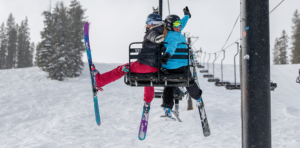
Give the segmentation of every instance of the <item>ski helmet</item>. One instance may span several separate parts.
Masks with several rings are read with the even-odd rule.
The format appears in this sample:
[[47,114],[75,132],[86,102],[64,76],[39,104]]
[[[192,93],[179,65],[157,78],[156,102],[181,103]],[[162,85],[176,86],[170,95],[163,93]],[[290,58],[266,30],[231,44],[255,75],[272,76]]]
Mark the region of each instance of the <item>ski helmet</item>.
[[156,13],[152,13],[147,16],[146,24],[150,25],[161,24],[162,23],[162,19],[160,15]]
[[175,15],[168,15],[165,19],[164,21],[168,30],[170,31],[174,31],[173,28],[173,23],[179,20],[181,20],[179,16]]

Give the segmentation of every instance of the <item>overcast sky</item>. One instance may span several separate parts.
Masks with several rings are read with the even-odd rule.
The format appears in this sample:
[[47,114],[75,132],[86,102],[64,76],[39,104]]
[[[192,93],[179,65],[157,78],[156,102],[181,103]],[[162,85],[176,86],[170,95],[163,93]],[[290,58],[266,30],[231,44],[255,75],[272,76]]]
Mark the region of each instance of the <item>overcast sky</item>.
[[[94,62],[111,63],[124,63],[128,62],[128,45],[132,42],[142,41],[144,33],[144,28],[146,16],[152,12],[152,6],[158,7],[158,0],[79,0],[86,10],[86,15],[91,23],[90,32],[90,41]],[[170,0],[170,10],[171,14],[176,14],[182,17],[183,13],[182,9],[186,6],[189,7],[192,17],[189,21],[183,32],[190,32],[190,35],[200,38],[194,43],[196,50],[201,48],[207,52],[215,52],[221,50],[240,12],[240,0]],[[31,41],[36,43],[41,41],[40,32],[43,28],[43,19],[42,12],[49,9],[50,0],[0,0],[0,23],[6,22],[10,12],[15,18],[18,24],[28,16],[31,37]],[[281,35],[282,30],[286,30],[287,34],[291,35],[292,16],[296,9],[300,10],[300,0],[285,0],[270,16],[270,33],[271,49],[273,49],[275,38]],[[229,64],[233,64],[233,57],[236,52],[236,46],[232,46],[226,50],[226,58],[224,63]],[[240,26],[239,21],[227,44],[228,45],[232,43],[239,38]],[[163,19],[168,15],[168,6],[167,0],[164,0],[163,9]],[[270,11],[278,4],[283,0],[270,0]],[[61,0],[68,6],[71,0]],[[59,0],[52,0],[53,7]],[[220,63],[221,57],[215,62]],[[86,61],[86,56],[82,59]]]

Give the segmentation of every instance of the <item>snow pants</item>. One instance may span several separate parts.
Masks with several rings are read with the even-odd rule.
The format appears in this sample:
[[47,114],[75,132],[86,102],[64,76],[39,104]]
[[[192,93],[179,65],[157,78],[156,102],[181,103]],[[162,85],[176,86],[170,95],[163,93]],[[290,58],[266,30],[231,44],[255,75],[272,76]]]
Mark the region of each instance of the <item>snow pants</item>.
[[[112,70],[102,74],[98,73],[95,78],[96,82],[99,87],[102,87],[121,78],[124,74],[123,67],[126,65],[128,65],[128,63],[119,66],[116,68]],[[130,71],[134,73],[149,73],[158,72],[158,69],[154,67],[149,66],[144,64],[140,64],[139,62],[132,62],[130,64]],[[154,97],[154,87],[144,87],[144,101],[150,104]],[[126,67],[128,70],[129,68],[128,66],[127,66]]]
[[[177,87],[165,87],[163,93],[163,104],[160,106],[166,107],[172,109],[174,105],[174,100],[173,102],[174,96],[174,92],[176,88]],[[201,97],[202,93],[202,90],[198,87],[199,86],[195,83],[186,88],[189,94],[193,99],[197,100]],[[168,69],[167,71],[170,73],[182,73],[183,71],[187,71],[188,67],[186,66],[184,66],[177,69]],[[191,75],[191,74],[189,70],[188,70],[190,77]]]

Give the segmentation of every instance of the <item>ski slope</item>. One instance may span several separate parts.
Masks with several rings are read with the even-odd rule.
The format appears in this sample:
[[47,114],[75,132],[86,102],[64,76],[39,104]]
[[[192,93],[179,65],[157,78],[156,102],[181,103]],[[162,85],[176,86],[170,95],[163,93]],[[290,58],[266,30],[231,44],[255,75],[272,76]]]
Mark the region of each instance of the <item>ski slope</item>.
[[[98,93],[101,122],[101,126],[97,126],[95,120],[90,80],[86,62],[82,76],[63,82],[47,79],[47,74],[36,67],[18,69],[0,70],[0,148],[12,148],[16,147],[33,148],[37,147],[48,148],[60,147],[65,148],[108,148],[115,147],[120,148],[134,147],[138,148],[147,147],[167,147],[176,148],[191,147],[214,148],[241,148],[241,105],[240,90],[227,90],[223,87],[216,87],[206,79],[202,78],[202,74],[198,73],[200,85],[203,90],[203,97],[211,130],[211,136],[203,137],[200,118],[194,105],[194,110],[186,111],[187,100],[180,101],[180,116],[183,122],[166,122],[159,118],[163,113],[160,99],[154,99],[151,105],[149,125],[146,138],[143,142],[138,139],[138,131],[142,113],[143,101],[143,87],[136,88],[127,86],[123,83],[123,78],[104,87],[104,92]],[[281,65],[271,66],[271,79],[279,85],[272,94],[272,144],[274,148],[298,148],[300,144],[300,85],[295,82],[300,64],[296,65]],[[233,65],[224,65],[224,80],[233,81]],[[102,73],[115,68],[118,64],[107,64],[95,63],[96,67]],[[215,75],[220,78],[220,65],[216,65]]]

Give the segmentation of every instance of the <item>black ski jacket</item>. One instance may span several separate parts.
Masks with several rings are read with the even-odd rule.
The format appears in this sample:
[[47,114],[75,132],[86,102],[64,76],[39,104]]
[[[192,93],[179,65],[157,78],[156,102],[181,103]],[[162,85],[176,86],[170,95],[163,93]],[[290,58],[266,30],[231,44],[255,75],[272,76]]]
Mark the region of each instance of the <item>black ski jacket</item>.
[[[150,43],[155,43],[155,38],[158,36],[163,34],[164,29],[164,25],[162,23],[161,25],[155,26],[148,30],[145,35],[144,38],[142,46],[142,48],[153,49],[151,48],[156,49],[157,44],[152,44]],[[137,61],[142,64],[144,64],[153,67],[158,67],[158,61],[154,59],[138,59]],[[155,55],[155,53],[139,53],[139,55]]]

